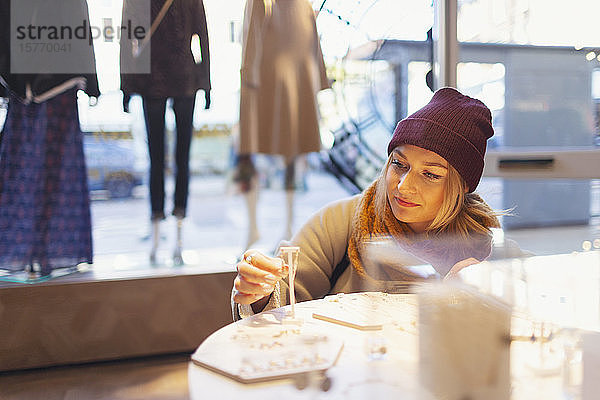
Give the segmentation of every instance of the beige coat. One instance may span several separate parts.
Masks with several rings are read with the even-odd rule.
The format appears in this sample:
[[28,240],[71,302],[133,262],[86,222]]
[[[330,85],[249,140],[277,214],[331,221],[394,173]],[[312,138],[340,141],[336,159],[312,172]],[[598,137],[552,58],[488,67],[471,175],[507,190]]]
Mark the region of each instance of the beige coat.
[[318,118],[317,92],[329,87],[316,28],[314,11],[307,0],[247,0],[245,14],[241,77],[240,112],[240,131],[239,154],[258,153],[283,155],[288,160],[302,153],[319,151],[321,146]]
[[[314,214],[294,236],[289,242],[283,241],[280,246],[298,246],[301,250],[299,255],[297,273],[295,281],[295,295],[297,301],[305,301],[321,298],[329,294],[379,290],[388,290],[403,289],[402,285],[394,286],[397,282],[389,282],[390,286],[374,286],[375,281],[366,279],[349,265],[343,272],[332,287],[330,280],[337,266],[345,257],[353,230],[352,222],[362,199],[362,193],[354,196],[330,203]],[[489,260],[498,259],[528,257],[534,254],[521,250],[517,243],[509,239],[505,239],[503,244],[493,246]],[[278,282],[264,311],[279,307],[289,303],[289,292],[287,282],[283,280]],[[232,311],[234,320],[254,314],[250,305],[240,305],[232,301]],[[410,260],[407,256],[404,260]],[[232,289],[232,299],[234,293]]]

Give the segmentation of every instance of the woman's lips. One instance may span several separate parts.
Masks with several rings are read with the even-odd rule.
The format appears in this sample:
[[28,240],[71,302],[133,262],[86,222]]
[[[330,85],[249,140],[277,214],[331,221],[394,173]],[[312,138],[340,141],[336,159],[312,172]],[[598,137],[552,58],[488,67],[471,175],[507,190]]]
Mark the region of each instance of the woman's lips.
[[404,200],[400,198],[396,197],[398,204],[404,207],[417,207],[419,204],[414,203]]

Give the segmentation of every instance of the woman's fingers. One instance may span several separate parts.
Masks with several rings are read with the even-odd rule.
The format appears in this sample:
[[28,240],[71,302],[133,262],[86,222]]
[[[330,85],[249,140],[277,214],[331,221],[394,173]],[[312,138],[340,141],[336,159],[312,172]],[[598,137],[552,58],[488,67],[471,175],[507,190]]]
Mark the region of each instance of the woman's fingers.
[[265,296],[246,294],[244,294],[239,292],[235,292],[233,298],[233,300],[235,303],[248,305],[253,303],[259,300]]
[[274,284],[260,283],[254,283],[246,281],[243,277],[238,274],[238,275],[234,281],[234,294],[233,298],[236,303],[243,304],[250,304],[272,293],[274,289]]
[[277,258],[269,257],[255,250],[249,250],[244,253],[243,259],[240,264],[244,262],[247,264],[268,272],[275,276],[280,277],[284,277],[287,273],[287,267],[281,258]]
[[239,292],[245,294],[252,294],[265,296],[270,294],[274,289],[274,284],[266,283],[255,283],[245,280],[242,276],[238,275],[234,281],[234,288]]
[[278,258],[269,257],[255,250],[249,250],[244,253],[243,258],[236,266],[238,274],[234,282],[234,294],[233,298],[236,303],[243,304],[251,304],[262,298],[271,294],[277,281],[287,274],[289,268],[285,264],[282,259]]
[[246,281],[250,283],[258,284],[265,283],[273,285],[280,279],[279,276],[275,275],[267,270],[249,263],[245,260],[241,260],[237,265],[238,276],[242,277]]

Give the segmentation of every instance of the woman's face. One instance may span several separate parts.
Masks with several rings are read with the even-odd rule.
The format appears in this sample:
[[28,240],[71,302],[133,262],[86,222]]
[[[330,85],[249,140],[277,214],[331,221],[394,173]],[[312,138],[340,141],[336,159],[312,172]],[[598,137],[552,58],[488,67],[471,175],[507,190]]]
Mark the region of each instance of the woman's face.
[[446,183],[448,172],[448,164],[446,160],[434,152],[412,145],[400,145],[393,150],[385,178],[386,180],[387,197],[393,213],[398,220],[408,224],[416,232],[423,232],[436,216],[443,202],[446,190]]

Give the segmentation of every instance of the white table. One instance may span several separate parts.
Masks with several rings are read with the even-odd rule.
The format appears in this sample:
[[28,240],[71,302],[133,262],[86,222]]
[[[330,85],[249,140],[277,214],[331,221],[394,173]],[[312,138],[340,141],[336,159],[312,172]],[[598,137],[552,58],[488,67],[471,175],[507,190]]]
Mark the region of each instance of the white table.
[[[269,329],[275,332],[300,329],[305,332],[322,332],[333,338],[343,341],[343,348],[335,365],[326,372],[332,383],[330,391],[323,392],[318,388],[298,390],[294,379],[289,378],[270,382],[245,384],[192,363],[189,366],[189,383],[191,399],[211,398],[217,394],[223,399],[243,398],[247,400],[254,399],[284,398],[289,399],[309,398],[317,392],[319,396],[332,399],[342,399],[365,398],[366,393],[379,392],[397,398],[414,390],[416,382],[412,378],[416,375],[417,333],[415,322],[414,295],[390,295],[369,293],[367,294],[351,294],[306,302],[296,304],[296,316],[304,320],[301,326],[279,323],[289,310],[289,306],[259,314],[227,326],[214,333],[201,344],[197,351],[208,349],[225,349],[232,346],[232,337],[239,336],[240,329],[246,332],[256,329]],[[383,298],[394,298],[394,302],[404,304],[407,314],[395,321],[388,320],[380,331],[364,331],[312,318],[313,312],[323,312],[324,308],[339,301],[349,305],[355,301],[364,304],[372,300],[380,306]],[[368,344],[385,346],[386,352],[382,359],[371,360],[367,349]],[[378,323],[382,320],[378,318],[374,323]]]
[[[244,355],[244,346],[239,339],[250,332],[269,332],[277,334],[283,331],[300,329],[304,332],[319,332],[333,339],[331,347],[337,339],[344,343],[338,360],[326,373],[331,381],[331,388],[324,392],[316,386],[322,382],[322,378],[313,378],[314,386],[301,390],[297,388],[299,380],[293,378],[257,383],[241,383],[222,374],[190,362],[188,372],[191,400],[212,398],[252,400],[313,398],[318,399],[423,399],[428,397],[419,391],[418,367],[419,353],[418,342],[417,295],[391,295],[379,293],[358,293],[338,296],[296,304],[296,316],[303,320],[301,327],[280,323],[289,311],[289,306],[259,314],[227,326],[214,333],[198,347],[197,352],[219,357],[227,364],[229,360],[240,360]],[[477,273],[465,276],[466,280],[480,284],[484,291],[498,291],[494,279],[522,280],[523,276],[515,273],[515,269],[527,271],[529,300],[531,308],[539,308],[539,293],[546,292],[552,309],[555,294],[576,311],[580,302],[589,303],[587,313],[581,318],[587,320],[585,329],[598,328],[599,287],[600,253],[592,252],[587,254],[551,257],[534,257],[525,261],[482,263]],[[511,400],[548,399],[564,400],[561,373],[551,366],[561,367],[562,359],[549,360],[544,370],[537,370],[535,357],[539,356],[539,343],[513,342],[510,346],[511,368]],[[382,330],[365,331],[313,318],[313,314],[339,311],[340,307],[346,310],[357,310],[363,308],[362,322],[373,325],[382,324]],[[579,286],[558,276],[553,266],[561,265],[567,277],[579,276],[585,286]],[[543,267],[554,274],[546,287],[538,285]],[[385,354],[380,360],[366,349],[373,344],[385,347]],[[505,297],[519,296],[518,284],[508,291],[504,281],[504,290],[496,294]],[[574,272],[568,262],[576,262],[583,273]],[[483,274],[493,278],[478,282]],[[558,319],[561,310],[553,308]],[[586,290],[586,296],[581,299],[581,290]],[[563,292],[570,292],[564,300]]]

